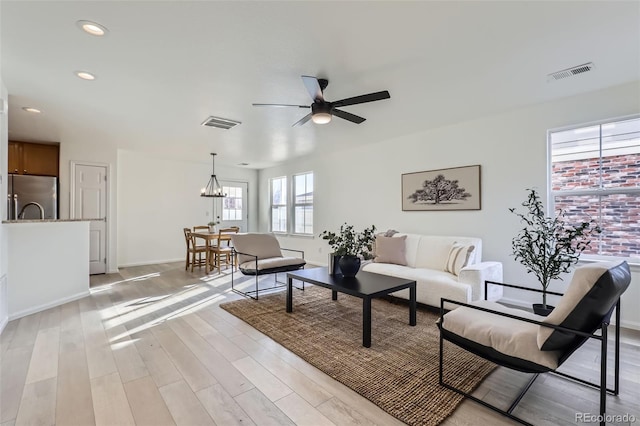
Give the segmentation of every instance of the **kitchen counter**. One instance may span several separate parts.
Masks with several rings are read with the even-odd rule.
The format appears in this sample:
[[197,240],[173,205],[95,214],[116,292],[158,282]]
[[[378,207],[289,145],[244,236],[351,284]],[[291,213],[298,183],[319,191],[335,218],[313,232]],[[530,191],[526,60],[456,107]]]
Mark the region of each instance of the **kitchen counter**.
[[7,293],[9,321],[84,297],[89,294],[89,259],[90,255],[89,238],[90,221],[86,220],[20,220],[2,225],[6,234],[8,251],[7,256]]
[[5,220],[1,222],[4,224],[27,223],[62,222],[70,222],[93,221],[104,221],[104,218],[92,218],[88,219],[33,219],[11,220]]

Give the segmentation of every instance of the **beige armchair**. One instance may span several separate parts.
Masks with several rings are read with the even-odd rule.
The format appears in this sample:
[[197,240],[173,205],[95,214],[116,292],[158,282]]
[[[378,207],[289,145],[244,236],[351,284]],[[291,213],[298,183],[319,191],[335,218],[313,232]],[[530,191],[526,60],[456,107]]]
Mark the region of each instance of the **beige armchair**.
[[[305,268],[304,251],[281,248],[279,243],[274,234],[248,233],[231,235],[231,240],[239,271],[245,276],[255,276],[255,289],[249,289],[236,283],[232,267],[232,291],[258,300],[259,291],[263,292],[286,287],[286,283],[277,281],[277,273],[290,271]],[[274,274],[274,282],[272,286],[260,288],[258,277],[267,274]],[[288,257],[283,255],[282,251],[295,252],[300,253],[300,257]]]

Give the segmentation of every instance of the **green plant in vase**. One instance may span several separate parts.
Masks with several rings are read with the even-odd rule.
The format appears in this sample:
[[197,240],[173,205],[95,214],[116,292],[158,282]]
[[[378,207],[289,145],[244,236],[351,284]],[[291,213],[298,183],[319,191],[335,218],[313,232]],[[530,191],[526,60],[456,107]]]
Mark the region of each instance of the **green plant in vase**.
[[360,232],[355,230],[354,226],[344,223],[340,228],[339,232],[324,231],[318,235],[327,241],[333,250],[333,255],[339,257],[338,262],[344,276],[355,276],[360,267],[361,259],[367,260],[373,258],[373,243],[375,240],[375,225],[365,229]]
[[[516,212],[515,207],[508,210],[517,215],[524,226],[512,240],[513,255],[526,269],[528,273],[533,273],[542,287],[543,293],[542,308],[538,311],[543,314],[548,314],[552,308],[547,307],[547,289],[551,281],[555,279],[561,279],[561,274],[569,272],[572,265],[577,263],[582,252],[590,246],[592,235],[601,233],[601,229],[594,220],[584,221],[577,224],[568,223],[565,210],[559,209],[554,217],[545,216],[545,210],[539,195],[535,189],[529,189],[528,199],[521,204],[527,212],[522,213]],[[537,310],[536,304],[533,310]]]

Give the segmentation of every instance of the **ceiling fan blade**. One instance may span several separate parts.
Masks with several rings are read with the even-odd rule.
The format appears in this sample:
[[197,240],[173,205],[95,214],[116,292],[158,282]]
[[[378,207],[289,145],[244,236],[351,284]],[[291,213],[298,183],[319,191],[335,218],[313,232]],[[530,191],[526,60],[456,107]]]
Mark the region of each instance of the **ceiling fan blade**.
[[310,76],[301,76],[304,84],[309,94],[314,102],[324,102],[323,93],[317,78]]
[[391,97],[388,91],[381,91],[377,92],[358,96],[344,99],[337,101],[331,103],[335,107],[340,107],[358,104],[387,99]]
[[313,114],[309,113],[301,119],[292,125],[292,127],[295,127],[300,126],[304,124],[309,121],[312,117],[312,115]]
[[365,121],[366,119],[362,117],[352,114],[348,112],[336,109],[333,109],[332,112],[333,115],[352,122],[358,124],[359,124]]
[[306,108],[310,108],[310,106],[306,105],[302,105],[282,104],[268,104],[256,103],[251,104],[256,107],[289,107]]

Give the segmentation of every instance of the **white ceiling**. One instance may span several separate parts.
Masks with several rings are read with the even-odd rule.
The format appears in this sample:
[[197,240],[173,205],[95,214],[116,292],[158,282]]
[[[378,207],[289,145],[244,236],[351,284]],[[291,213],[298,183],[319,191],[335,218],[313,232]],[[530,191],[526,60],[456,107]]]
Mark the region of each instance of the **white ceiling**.
[[[640,2],[523,1],[501,2],[365,2],[175,1],[171,2],[1,1],[0,20],[2,78],[9,92],[9,139],[64,142],[77,133],[95,133],[96,139],[85,143],[110,143],[126,149],[152,151],[160,155],[209,161],[209,152],[218,152],[217,163],[232,165],[244,162],[257,169],[316,152],[373,143],[409,133],[640,79]],[[300,75],[324,77],[330,81],[324,97],[334,100],[387,89],[392,99],[343,108],[368,119],[359,125],[336,118],[328,125],[307,124],[294,128],[290,126],[309,111],[298,108],[254,108],[251,103],[311,104]],[[548,83],[546,74],[588,62],[596,64],[594,72]],[[74,24],[79,20],[94,20],[111,30],[106,37],[98,38],[85,34]],[[210,114],[243,122],[229,131],[199,125]],[[94,82],[81,81],[72,72],[83,69],[98,75]],[[25,106],[40,108],[43,114],[30,114],[20,109]]]

